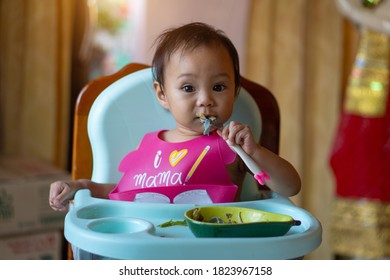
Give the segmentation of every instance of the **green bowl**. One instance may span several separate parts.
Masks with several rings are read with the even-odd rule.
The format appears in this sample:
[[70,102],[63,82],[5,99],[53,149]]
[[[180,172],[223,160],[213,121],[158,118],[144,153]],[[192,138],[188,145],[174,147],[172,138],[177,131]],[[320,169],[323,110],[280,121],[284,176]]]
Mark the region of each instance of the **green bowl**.
[[190,229],[196,237],[272,237],[285,235],[289,231],[292,226],[300,225],[300,221],[294,220],[291,216],[254,209],[239,207],[211,206],[201,207],[191,209],[185,212],[185,218]]

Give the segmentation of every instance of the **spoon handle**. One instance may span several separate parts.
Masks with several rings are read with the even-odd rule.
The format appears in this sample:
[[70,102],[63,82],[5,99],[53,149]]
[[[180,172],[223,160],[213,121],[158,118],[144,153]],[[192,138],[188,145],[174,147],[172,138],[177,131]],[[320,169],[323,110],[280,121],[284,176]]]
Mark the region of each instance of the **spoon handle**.
[[268,174],[263,170],[261,170],[257,164],[240,146],[236,144],[230,145],[229,143],[229,145],[241,158],[244,162],[248,168],[253,174],[255,179],[262,185],[266,184],[265,183],[265,180],[269,180],[270,178]]
[[260,169],[255,161],[238,145],[236,144],[230,145],[229,143],[229,145],[241,158],[253,174],[257,174],[261,173],[261,169]]

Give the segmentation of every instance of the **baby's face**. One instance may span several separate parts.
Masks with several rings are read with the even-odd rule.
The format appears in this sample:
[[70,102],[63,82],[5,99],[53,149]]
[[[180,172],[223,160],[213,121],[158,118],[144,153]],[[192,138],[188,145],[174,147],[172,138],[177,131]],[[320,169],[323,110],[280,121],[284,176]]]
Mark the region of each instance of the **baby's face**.
[[186,51],[178,50],[171,56],[165,68],[163,91],[165,101],[163,106],[170,110],[176,120],[177,128],[191,133],[202,134],[204,130],[204,127],[198,116],[202,115],[208,117],[216,117],[219,123],[223,123],[227,121],[232,114],[235,97],[235,91],[234,70],[232,61],[226,49],[220,46],[201,46],[192,51]]

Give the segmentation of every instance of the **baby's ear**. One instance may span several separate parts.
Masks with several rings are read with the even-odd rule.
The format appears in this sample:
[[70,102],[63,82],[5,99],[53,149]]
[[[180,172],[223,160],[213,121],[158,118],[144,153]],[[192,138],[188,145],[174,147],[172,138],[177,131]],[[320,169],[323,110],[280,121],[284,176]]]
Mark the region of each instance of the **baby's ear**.
[[169,107],[167,99],[162,87],[160,83],[156,81],[155,80],[154,84],[153,84],[156,95],[158,101],[165,109],[169,109]]

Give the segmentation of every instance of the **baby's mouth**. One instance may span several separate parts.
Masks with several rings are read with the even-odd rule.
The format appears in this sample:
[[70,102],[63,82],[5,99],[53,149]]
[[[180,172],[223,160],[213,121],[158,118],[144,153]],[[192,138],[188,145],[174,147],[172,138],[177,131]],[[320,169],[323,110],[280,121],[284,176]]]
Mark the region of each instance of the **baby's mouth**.
[[217,118],[214,116],[207,116],[202,113],[198,114],[197,113],[197,117],[200,119],[201,123],[204,123],[209,120],[211,122],[215,121]]
[[204,130],[203,134],[205,135],[209,135],[210,133],[211,128],[214,127],[219,128],[219,125],[216,124],[218,124],[217,117],[215,116],[207,116],[201,113],[202,114],[197,114],[197,116],[203,124],[204,126]]

